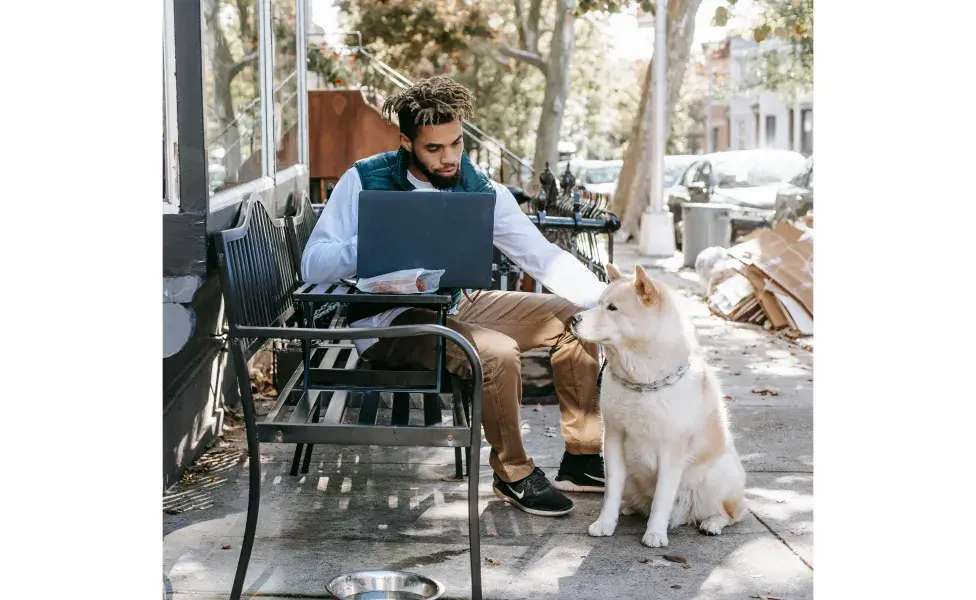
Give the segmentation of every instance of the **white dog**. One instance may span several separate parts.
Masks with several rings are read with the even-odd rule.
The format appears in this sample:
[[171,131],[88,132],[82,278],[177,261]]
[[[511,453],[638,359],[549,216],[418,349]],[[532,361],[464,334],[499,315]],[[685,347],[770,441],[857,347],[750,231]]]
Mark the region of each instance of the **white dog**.
[[599,397],[603,421],[606,488],[601,515],[588,529],[590,536],[610,536],[614,531],[620,514],[642,513],[650,518],[641,543],[650,547],[668,546],[667,528],[693,522],[704,532],[715,535],[744,516],[745,473],[728,429],[727,414],[719,382],[698,352],[692,323],[682,314],[670,289],[650,279],[641,266],[636,266],[636,278],[624,278],[612,264],[606,268],[611,281],[597,307],[577,314],[570,323],[578,338],[603,345],[607,358]]

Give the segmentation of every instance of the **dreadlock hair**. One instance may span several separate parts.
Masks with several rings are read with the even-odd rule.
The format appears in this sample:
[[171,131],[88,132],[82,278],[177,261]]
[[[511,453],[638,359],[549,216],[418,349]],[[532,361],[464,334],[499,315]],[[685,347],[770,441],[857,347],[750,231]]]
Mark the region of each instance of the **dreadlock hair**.
[[474,96],[466,87],[445,76],[437,76],[421,80],[395,94],[386,101],[382,108],[383,116],[393,124],[393,114],[397,115],[400,131],[411,140],[415,139],[419,128],[430,125],[438,125],[455,121],[471,120],[474,112]]

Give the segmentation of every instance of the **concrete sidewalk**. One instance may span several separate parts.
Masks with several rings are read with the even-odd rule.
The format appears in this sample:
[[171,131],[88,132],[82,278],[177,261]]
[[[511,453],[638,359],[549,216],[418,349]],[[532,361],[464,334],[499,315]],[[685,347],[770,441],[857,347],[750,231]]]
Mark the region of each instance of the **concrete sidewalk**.
[[[590,538],[585,531],[599,511],[601,495],[575,494],[576,512],[562,518],[539,518],[522,513],[496,499],[490,490],[491,469],[481,468],[482,547],[483,573],[484,597],[499,600],[556,598],[685,599],[742,599],[765,596],[793,600],[813,597],[812,353],[760,330],[714,318],[688,289],[695,279],[665,263],[654,269],[660,278],[681,290],[698,331],[699,339],[724,383],[739,451],[748,472],[748,517],[718,537],[707,537],[687,526],[669,534],[669,548],[652,550],[639,544],[646,523],[639,516],[623,517],[613,538]],[[294,446],[265,445],[262,449],[263,483],[259,529],[246,583],[246,594],[266,598],[329,598],[324,585],[337,574],[367,568],[413,569],[442,581],[447,587],[446,598],[470,598],[466,522],[467,483],[454,481],[453,451],[446,449],[343,447],[316,447],[309,475],[293,478],[288,473]],[[202,457],[196,470],[164,496],[164,583],[168,598],[205,599],[228,598],[243,534],[248,482],[239,429]],[[529,404],[522,408],[523,433],[528,451],[551,478],[555,475],[563,448],[558,432],[558,407]],[[619,246],[615,262],[628,272],[638,259],[632,245]],[[660,559],[664,554],[686,558],[688,567]],[[480,463],[487,466],[487,446]]]

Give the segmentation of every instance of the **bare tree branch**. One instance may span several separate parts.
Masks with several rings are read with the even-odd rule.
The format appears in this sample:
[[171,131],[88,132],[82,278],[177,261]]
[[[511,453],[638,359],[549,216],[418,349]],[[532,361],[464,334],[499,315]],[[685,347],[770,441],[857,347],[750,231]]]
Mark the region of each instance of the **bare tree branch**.
[[259,57],[259,52],[254,52],[242,58],[242,60],[232,66],[228,71],[228,81],[232,81],[246,66]]
[[538,54],[538,48],[539,32],[541,21],[541,10],[542,0],[531,0],[528,15],[525,14],[524,0],[514,0],[514,5],[518,28],[520,47],[522,50]]
[[524,0],[514,0],[514,7],[518,28],[520,48],[525,49],[527,48],[527,42],[529,34],[527,27],[527,23],[525,19],[524,10]]
[[539,69],[544,75],[548,77],[549,67],[547,62],[540,56],[536,53],[531,52],[514,48],[506,44],[499,44],[498,49],[499,53],[506,57],[521,61],[531,65]]
[[531,3],[528,18],[528,29],[526,39],[526,44],[525,49],[538,54],[539,29],[541,22],[541,10],[542,0],[532,0]]

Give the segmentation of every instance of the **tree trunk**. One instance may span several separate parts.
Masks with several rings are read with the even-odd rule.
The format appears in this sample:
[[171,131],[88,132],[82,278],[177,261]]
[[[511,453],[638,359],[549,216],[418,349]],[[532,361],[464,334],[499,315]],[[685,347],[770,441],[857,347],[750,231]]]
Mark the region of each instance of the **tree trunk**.
[[[653,58],[646,71],[640,103],[634,126],[635,133],[627,148],[614,200],[614,213],[623,214],[621,231],[628,235],[638,236],[641,214],[650,201],[652,155],[653,67]],[[667,49],[668,123],[679,95],[695,31],[695,17],[702,0],[670,0],[668,4]],[[667,124],[664,131],[669,132]]]
[[567,99],[569,91],[570,67],[575,44],[574,19],[575,0],[557,0],[555,26],[550,47],[545,93],[537,133],[533,165],[535,176],[532,183],[538,185],[538,175],[542,173],[547,161],[554,172],[558,161],[558,143]]

